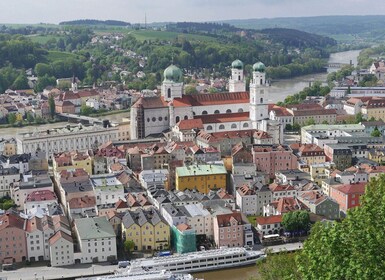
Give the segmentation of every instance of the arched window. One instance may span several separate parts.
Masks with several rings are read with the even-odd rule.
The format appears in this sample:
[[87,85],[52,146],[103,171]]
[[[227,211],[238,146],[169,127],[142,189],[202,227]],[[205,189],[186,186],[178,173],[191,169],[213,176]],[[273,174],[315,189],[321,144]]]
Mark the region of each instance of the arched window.
[[168,88],[167,93],[168,98],[171,98],[171,90],[172,89]]
[[186,114],[184,117],[184,120],[187,120],[188,118],[188,116]]
[[211,125],[208,125],[206,129],[208,130],[212,130],[213,129]]
[[243,126],[245,128],[249,127],[248,123],[244,123]]
[[220,114],[220,111],[219,110],[215,110],[214,113],[215,114]]
[[236,124],[232,124],[231,127],[232,129],[236,129],[237,127],[237,125]]
[[240,81],[241,80],[241,76],[239,74],[238,76],[238,80]]
[[203,115],[207,115],[209,113],[207,111],[203,111],[202,114]]
[[225,129],[225,127],[222,123],[219,127],[219,129]]
[[180,120],[180,117],[178,115],[176,118],[176,122],[177,124]]
[[263,104],[263,98],[260,98],[260,103]]
[[227,113],[232,113],[231,109],[227,109],[226,112]]
[[262,86],[263,82],[263,79],[260,79],[260,83]]
[[243,109],[241,107],[239,110],[238,108],[238,113],[242,113],[243,111]]

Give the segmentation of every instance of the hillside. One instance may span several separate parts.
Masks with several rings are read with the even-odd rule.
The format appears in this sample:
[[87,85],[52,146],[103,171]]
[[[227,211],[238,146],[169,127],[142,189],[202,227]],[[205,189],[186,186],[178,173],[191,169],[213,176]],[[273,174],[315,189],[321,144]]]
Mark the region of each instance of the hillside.
[[379,31],[383,31],[384,29],[385,16],[380,15],[376,16],[328,16],[306,17],[298,17],[276,18],[266,19],[268,18],[258,19],[232,20],[221,21],[230,24],[240,28],[256,29],[277,28],[285,28],[296,29],[312,33],[331,36],[343,36],[350,35],[353,39],[355,34],[365,38],[373,37],[373,39],[381,39],[381,36],[376,35]]

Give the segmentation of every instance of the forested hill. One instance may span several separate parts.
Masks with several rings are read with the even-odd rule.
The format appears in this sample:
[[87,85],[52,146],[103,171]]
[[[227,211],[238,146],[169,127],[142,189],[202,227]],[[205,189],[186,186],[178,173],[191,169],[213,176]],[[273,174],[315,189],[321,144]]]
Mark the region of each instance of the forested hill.
[[77,20],[61,22],[60,21],[59,25],[101,25],[120,26],[130,26],[131,24],[127,22],[114,20],[108,20],[102,21],[104,20],[87,19],[83,19],[81,20]]
[[277,43],[280,43],[286,46],[291,46],[299,48],[322,48],[326,46],[332,46],[337,44],[336,40],[328,37],[312,34],[305,32],[293,29],[279,28],[270,28],[261,30],[261,33],[265,34],[272,40]]

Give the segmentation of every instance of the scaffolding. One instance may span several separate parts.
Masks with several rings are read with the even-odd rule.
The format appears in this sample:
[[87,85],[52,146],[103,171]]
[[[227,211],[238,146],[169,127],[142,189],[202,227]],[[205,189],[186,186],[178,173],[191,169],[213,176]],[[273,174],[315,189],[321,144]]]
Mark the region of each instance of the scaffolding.
[[195,230],[193,229],[189,229],[181,230],[174,226],[172,226],[171,230],[172,240],[172,244],[174,251],[178,253],[182,253],[195,252],[196,250],[196,237]]

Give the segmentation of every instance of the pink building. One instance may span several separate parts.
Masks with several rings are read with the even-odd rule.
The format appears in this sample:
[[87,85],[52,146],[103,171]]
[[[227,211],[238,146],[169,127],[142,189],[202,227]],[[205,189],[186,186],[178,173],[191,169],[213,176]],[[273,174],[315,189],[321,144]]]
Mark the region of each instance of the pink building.
[[225,246],[230,247],[235,247],[244,246],[244,223],[242,219],[242,214],[238,212],[232,212],[234,213],[217,215],[213,220],[214,232],[214,240],[217,247]]
[[360,198],[365,192],[366,182],[362,183],[358,183],[343,185],[336,186],[330,188],[330,197],[335,200],[337,201],[337,202],[340,206],[340,211],[346,213],[348,209],[355,207],[360,205]]
[[253,147],[252,154],[253,152],[253,160],[257,168],[257,171],[261,171],[267,174],[269,174],[269,178],[274,178],[277,171],[295,169],[297,168],[297,158],[287,146],[283,146],[281,145],[277,146],[263,145],[258,145]]
[[27,256],[26,236],[25,235],[24,228],[25,220],[20,217],[16,215],[11,213],[7,213],[0,216],[0,263],[5,264],[9,264],[15,262],[21,262],[26,260]]

